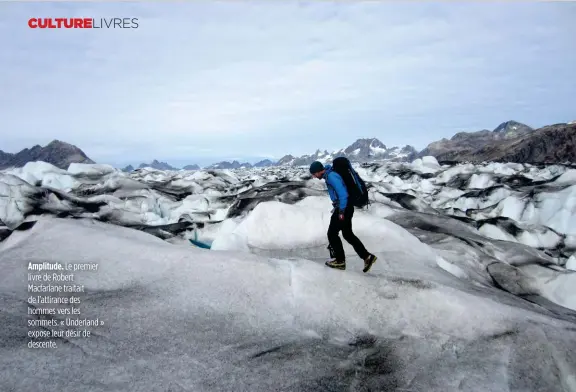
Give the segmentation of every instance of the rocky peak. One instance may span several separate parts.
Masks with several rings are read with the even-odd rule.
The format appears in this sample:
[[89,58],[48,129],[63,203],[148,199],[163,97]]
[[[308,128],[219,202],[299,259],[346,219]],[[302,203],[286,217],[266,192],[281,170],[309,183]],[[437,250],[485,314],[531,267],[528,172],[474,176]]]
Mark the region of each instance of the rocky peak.
[[268,159],[266,159],[261,161],[260,161],[255,164],[254,163],[254,167],[267,167],[274,166],[274,162]]
[[14,154],[5,152],[0,150],[0,166],[1,166],[8,162],[13,158]]
[[409,145],[406,145],[399,151],[403,154],[417,154],[417,150],[413,146]]
[[36,145],[31,148],[26,148],[15,154],[0,154],[0,168],[11,167],[23,167],[27,162],[41,161],[49,163],[62,169],[66,170],[71,163],[86,163],[91,164],[95,163],[80,149],[74,145],[57,140],[54,140],[43,147]]
[[177,170],[179,169],[173,167],[167,163],[165,162],[159,162],[159,161],[155,159],[149,164],[145,163],[141,163],[138,168],[150,167],[157,170]]
[[354,151],[359,150],[358,155],[370,155],[372,149],[377,148],[387,150],[386,146],[379,140],[375,138],[362,138],[364,139],[359,139],[345,149],[343,153],[350,154],[354,152]]
[[496,139],[508,139],[524,135],[534,131],[534,129],[524,124],[511,120],[501,124],[493,130],[493,134],[495,134]]
[[576,142],[569,124],[560,124],[534,129],[524,124],[512,120],[501,123],[492,131],[485,130],[471,133],[461,132],[453,136],[451,140],[443,139],[429,144],[418,156],[432,155],[440,161],[489,161],[500,160],[518,162],[540,162],[544,161],[555,162],[572,159],[573,155],[570,151]]
[[277,164],[278,165],[283,165],[292,164],[296,158],[292,155],[286,155],[280,159]]
[[231,161],[233,162],[225,161],[224,161],[208,166],[208,169],[232,169],[247,168],[251,168],[252,166],[249,162],[241,163],[236,160]]
[[[480,130],[482,131],[470,132],[458,132],[449,140],[458,142],[459,141],[463,141],[471,138],[478,139],[487,137],[491,137],[492,132],[488,130]],[[442,139],[444,141],[448,139]]]

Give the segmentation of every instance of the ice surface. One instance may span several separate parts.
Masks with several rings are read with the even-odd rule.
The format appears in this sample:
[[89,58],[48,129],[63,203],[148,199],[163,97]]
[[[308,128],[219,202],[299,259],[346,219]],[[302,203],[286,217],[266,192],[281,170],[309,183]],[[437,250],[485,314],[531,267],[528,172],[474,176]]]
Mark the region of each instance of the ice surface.
[[559,245],[563,239],[562,236],[551,230],[545,230],[544,232],[540,232],[536,229],[534,229],[533,232],[528,231],[524,231],[518,236],[518,241],[529,246],[537,248],[553,248]]
[[[321,200],[308,198],[305,203],[298,203],[292,206],[277,202],[264,202],[259,204],[245,220],[232,231],[216,237],[212,245],[212,249],[242,250],[249,249],[254,253],[326,259],[327,229],[330,219],[330,210],[321,210],[322,204],[327,207]],[[380,217],[358,211],[354,217],[354,231],[362,240],[367,249],[373,253],[384,251],[403,253],[406,257],[410,256],[414,260],[420,260],[423,265],[435,265],[437,258],[434,252],[405,230],[393,223]],[[344,240],[345,253],[352,263],[359,259],[350,245]]]
[[571,271],[576,271],[576,253],[575,253],[568,259],[566,265],[565,264],[566,269],[573,270]]
[[79,185],[80,183],[66,171],[46,162],[29,162],[20,168],[14,168],[4,171],[8,174],[12,174],[33,185],[37,184],[48,187],[65,190],[69,190]]
[[28,201],[40,197],[41,191],[16,175],[0,173],[0,220],[9,228],[14,229],[25,220],[26,215],[33,212],[34,208]]
[[560,273],[554,270],[538,265],[528,265],[519,267],[522,272],[531,278],[533,284],[542,296],[549,299],[553,302],[570,309],[576,310],[576,280],[576,272],[571,271],[567,271]]
[[499,240],[510,241],[516,242],[517,241],[515,237],[501,228],[497,226],[489,224],[484,224],[478,231],[487,237]]
[[576,235],[576,185],[572,185],[562,190],[554,192],[543,192],[536,196],[535,201],[538,205],[539,212],[536,216],[532,216],[526,220],[536,223],[549,226],[551,228],[563,233],[571,235]]
[[67,169],[68,173],[78,175],[82,174],[83,175],[96,175],[96,176],[114,173],[118,170],[113,167],[113,166],[105,164],[91,164],[71,163]]
[[565,172],[556,179],[555,182],[560,184],[565,183],[573,184],[576,183],[576,169],[570,169]]
[[479,175],[475,173],[471,176],[469,185],[468,187],[472,189],[482,189],[494,186],[496,184],[495,183],[490,175],[486,174],[481,174]]
[[[369,187],[372,205],[354,213],[354,232],[379,259],[368,275],[362,273],[363,263],[344,240],[348,269],[336,272],[322,265],[328,256],[326,235],[332,207],[323,181],[310,179],[307,167],[184,171],[163,171],[147,168],[125,174],[106,165],[71,165],[67,172],[40,162],[0,172],[0,345],[0,390],[135,390],[144,391],[263,390],[419,390],[434,391],[471,390],[533,391],[576,390],[576,280],[576,207],[576,182],[569,166],[492,163],[441,165],[431,157],[408,163],[394,162],[354,165]],[[24,265],[29,261],[94,261],[103,267],[98,274],[81,273],[78,278],[88,288],[82,311],[109,321],[95,338],[64,342],[61,350],[30,352],[25,348],[26,288]],[[211,251],[189,245],[188,237],[213,245]],[[62,375],[58,378],[42,377],[41,369]]]
[[423,173],[434,173],[438,172],[441,168],[438,162],[435,157],[429,156],[425,156],[416,160],[411,163],[412,169],[418,172]]
[[[29,231],[15,233],[0,245],[0,290],[3,319],[0,333],[4,354],[0,358],[0,389],[47,391],[73,389],[77,391],[115,390],[163,391],[172,389],[201,391],[224,390],[282,391],[379,389],[440,391],[465,390],[560,390],[573,379],[576,366],[574,323],[558,319],[509,298],[502,292],[479,288],[459,289],[460,280],[403,253],[417,241],[400,228],[388,227],[394,247],[381,253],[383,260],[366,276],[357,268],[344,272],[327,269],[319,262],[295,258],[288,260],[227,251],[209,251],[172,245],[150,235],[133,230],[99,222],[43,218]],[[77,272],[76,283],[87,287],[80,308],[84,316],[106,321],[91,338],[59,340],[59,349],[31,352],[25,346],[26,293],[26,263],[40,260],[52,262],[99,262],[100,272]],[[386,268],[383,259],[397,267]],[[59,377],[44,377],[44,371]],[[263,209],[275,209],[273,202]]]

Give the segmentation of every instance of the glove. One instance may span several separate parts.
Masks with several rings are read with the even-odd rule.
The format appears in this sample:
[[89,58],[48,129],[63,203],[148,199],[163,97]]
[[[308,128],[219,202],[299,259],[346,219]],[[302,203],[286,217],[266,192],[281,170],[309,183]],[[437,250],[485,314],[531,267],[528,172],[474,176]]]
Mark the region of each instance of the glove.
[[343,212],[339,212],[339,215],[338,216],[340,221],[343,221],[344,219],[344,214]]

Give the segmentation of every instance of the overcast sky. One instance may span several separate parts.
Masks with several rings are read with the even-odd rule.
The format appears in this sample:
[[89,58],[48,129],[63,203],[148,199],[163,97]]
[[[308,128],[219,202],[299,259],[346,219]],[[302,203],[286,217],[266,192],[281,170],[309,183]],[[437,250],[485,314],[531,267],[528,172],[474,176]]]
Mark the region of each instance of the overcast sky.
[[[265,157],[279,158],[286,154],[300,155],[322,149],[334,150],[347,146],[359,138],[376,137],[389,146],[411,144],[420,150],[430,142],[459,132],[495,128],[499,123],[513,119],[534,127],[576,120],[576,3],[415,3],[320,1],[313,2],[269,1],[202,2],[187,3],[0,3],[0,149],[9,152],[58,139],[80,146],[94,161],[122,165],[158,159],[177,165],[196,162],[202,165],[225,159],[255,160]],[[30,29],[27,24],[29,17],[138,17],[138,29]]]

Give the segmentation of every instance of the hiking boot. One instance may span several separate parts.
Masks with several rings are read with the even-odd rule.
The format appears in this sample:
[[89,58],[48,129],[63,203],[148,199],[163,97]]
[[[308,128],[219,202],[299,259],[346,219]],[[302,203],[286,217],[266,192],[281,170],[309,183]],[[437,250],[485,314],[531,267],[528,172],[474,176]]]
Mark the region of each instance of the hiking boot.
[[345,270],[346,266],[346,265],[345,261],[340,261],[336,259],[332,259],[332,260],[326,262],[325,264],[329,267],[342,270]]
[[378,258],[374,255],[370,254],[364,261],[364,267],[363,271],[364,273],[368,272],[377,259]]

